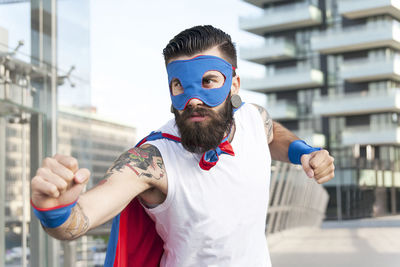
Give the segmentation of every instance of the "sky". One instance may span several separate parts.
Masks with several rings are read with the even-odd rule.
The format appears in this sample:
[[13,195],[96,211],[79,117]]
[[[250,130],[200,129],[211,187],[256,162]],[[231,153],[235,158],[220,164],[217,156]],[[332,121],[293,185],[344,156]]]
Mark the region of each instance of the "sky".
[[[91,63],[92,105],[96,106],[99,114],[134,126],[138,128],[138,139],[152,131],[156,130],[174,116],[170,112],[171,101],[169,95],[166,71],[162,55],[162,50],[171,38],[181,31],[192,26],[210,24],[221,29],[230,34],[237,47],[244,46],[251,46],[262,42],[262,38],[253,35],[240,30],[238,24],[239,16],[245,16],[259,14],[259,9],[240,0],[204,0],[200,1],[192,0],[165,0],[137,1],[119,0],[115,1],[97,0],[91,0]],[[239,60],[238,73],[242,76],[250,76],[264,72],[262,67],[251,63]],[[244,101],[265,105],[266,101],[265,95],[242,91],[240,95]]]

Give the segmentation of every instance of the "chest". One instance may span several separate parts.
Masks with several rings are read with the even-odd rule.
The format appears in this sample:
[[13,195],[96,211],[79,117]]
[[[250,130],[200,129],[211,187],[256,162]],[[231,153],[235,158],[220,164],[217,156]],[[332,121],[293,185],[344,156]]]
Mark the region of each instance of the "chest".
[[[225,155],[221,155],[217,166],[208,171],[204,171],[196,166],[196,168],[183,168],[179,171],[175,173],[173,186],[175,193],[175,202],[179,205],[184,205],[183,209],[192,210],[198,213],[208,213],[212,218],[222,214],[229,213],[234,214],[236,208],[267,201],[270,168],[266,151],[264,151],[265,156],[251,157],[236,147],[236,156]],[[197,163],[196,159],[186,159],[182,161],[182,165],[190,166]]]

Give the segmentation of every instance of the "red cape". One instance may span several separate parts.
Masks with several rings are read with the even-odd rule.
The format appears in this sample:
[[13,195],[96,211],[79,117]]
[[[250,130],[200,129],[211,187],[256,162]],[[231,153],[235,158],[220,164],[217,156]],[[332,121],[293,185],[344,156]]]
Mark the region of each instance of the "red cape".
[[107,267],[154,267],[159,266],[161,257],[164,251],[163,248],[163,241],[157,233],[155,228],[155,224],[149,216],[136,198],[117,216],[113,219],[113,223],[107,250],[106,260],[104,266]]

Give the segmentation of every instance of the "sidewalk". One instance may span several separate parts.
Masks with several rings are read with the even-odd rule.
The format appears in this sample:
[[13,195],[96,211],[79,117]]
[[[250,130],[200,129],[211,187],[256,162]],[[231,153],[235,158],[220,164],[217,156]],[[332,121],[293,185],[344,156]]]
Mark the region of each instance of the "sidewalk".
[[328,222],[324,223],[321,229],[300,228],[271,236],[268,240],[273,267],[287,267],[291,266],[302,267],[356,267],[360,266],[365,267],[400,267],[400,216],[394,216],[392,217],[384,217],[376,219],[368,219],[339,222]]

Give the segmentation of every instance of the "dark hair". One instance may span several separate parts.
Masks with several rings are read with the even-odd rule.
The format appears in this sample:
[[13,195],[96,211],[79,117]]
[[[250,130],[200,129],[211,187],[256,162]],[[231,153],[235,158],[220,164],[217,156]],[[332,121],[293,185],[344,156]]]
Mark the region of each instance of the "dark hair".
[[195,54],[214,47],[217,46],[224,57],[224,59],[231,63],[234,68],[237,68],[237,55],[235,46],[231,39],[230,35],[210,25],[206,25],[202,26],[197,26],[184,30],[174,37],[163,50],[163,54],[166,65],[172,58],[184,55],[185,56],[191,56]]

